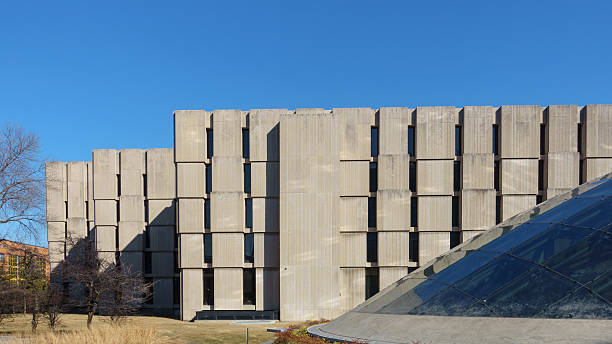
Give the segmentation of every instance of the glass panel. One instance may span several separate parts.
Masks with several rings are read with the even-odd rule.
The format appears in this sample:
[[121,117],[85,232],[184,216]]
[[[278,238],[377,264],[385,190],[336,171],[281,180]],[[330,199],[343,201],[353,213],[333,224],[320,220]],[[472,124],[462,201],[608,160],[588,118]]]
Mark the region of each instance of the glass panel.
[[461,156],[462,154],[462,148],[461,144],[462,140],[461,135],[461,128],[460,126],[456,126],[455,129],[455,155],[457,156]]
[[596,279],[595,279],[586,286],[595,292],[600,296],[606,300],[612,305],[612,271],[608,271],[608,272],[600,276]]
[[415,128],[411,126],[409,126],[408,129],[408,154],[411,156],[415,156],[415,137],[414,132]]
[[415,192],[416,190],[416,162],[410,162],[409,165],[409,189],[411,192]]
[[498,155],[498,127],[497,125],[493,125],[492,140],[492,150],[494,155]]
[[468,275],[491,261],[501,253],[491,252],[474,251],[469,253],[463,258],[431,277],[433,279],[447,284],[451,284],[462,279]]
[[592,233],[592,230],[561,225],[553,225],[550,230],[535,237],[529,240],[509,251],[510,254],[521,257],[534,262],[541,263],[571,246],[581,239]]
[[374,127],[371,127],[371,156],[373,157],[377,157],[379,152],[378,147],[379,142],[378,135],[378,128]]
[[418,236],[418,232],[410,232],[409,235],[409,261],[414,262],[418,262],[419,241]]
[[415,308],[428,300],[447,287],[448,286],[432,280],[426,280],[415,288],[408,291],[382,308],[378,313],[391,314],[407,314]]
[[543,312],[537,315],[537,317],[554,318],[574,318],[591,319],[612,318],[612,305],[607,303],[587,289],[583,287],[573,293],[554,303]]
[[463,278],[459,282],[455,283],[455,287],[477,298],[481,299],[514,278],[533,268],[533,264],[505,255],[501,255],[481,268]]
[[248,228],[252,228],[252,217],[253,213],[252,200],[251,198],[247,198],[246,200],[245,198],[245,227]]
[[552,223],[561,222],[576,213],[591,206],[600,199],[596,198],[590,198],[584,199],[572,198],[555,207],[544,213],[537,216],[529,221],[529,223]]
[[205,170],[206,174],[206,193],[210,194],[212,191],[212,167],[210,164],[206,164]]
[[453,162],[454,174],[454,191],[460,191],[461,181],[460,176],[461,178],[461,166],[459,161],[455,161]]
[[504,235],[503,235],[496,239],[481,247],[480,250],[487,251],[491,251],[504,252],[517,246],[552,227],[552,224],[536,224],[526,223],[521,225]]
[[369,167],[369,181],[370,185],[369,190],[371,192],[376,192],[377,190],[377,163],[375,162],[370,162]]
[[249,135],[249,129],[243,128],[242,131],[242,142],[243,158],[248,159],[250,156]]
[[368,232],[367,235],[367,262],[377,262],[377,233],[375,232]]
[[486,303],[499,315],[505,317],[532,317],[540,313],[551,304],[564,297],[576,289],[578,285],[556,274],[538,267],[507,284],[486,299]]
[[377,218],[376,211],[376,198],[372,197],[368,197],[368,227],[373,228],[377,227],[376,226],[376,216]]
[[611,221],[610,214],[612,214],[612,197],[610,197],[582,211],[567,219],[564,223],[573,225],[586,227],[593,228],[601,228],[607,226]]
[[244,235],[244,262],[247,263],[254,263],[254,234],[250,233],[248,233]]
[[[453,196],[452,199],[452,227],[458,227],[459,225],[459,197],[457,196]],[[451,239],[453,236],[452,231],[451,233]],[[459,241],[455,244],[459,244],[460,242]],[[454,247],[451,243],[451,248]]]
[[378,268],[366,268],[365,275],[366,280],[365,283],[365,298],[368,299],[373,296],[379,292],[379,272]]
[[213,255],[212,250],[212,234],[208,233],[204,233],[204,262],[207,263],[212,263],[212,259]]
[[243,269],[243,305],[256,305],[255,294],[255,269]]
[[413,227],[417,227],[418,225],[418,198],[416,197],[411,197],[411,205],[410,203],[411,211],[411,216],[410,220],[411,222],[410,226]]
[[249,164],[244,164],[244,192],[247,193],[251,193],[251,165]]
[[581,283],[586,283],[592,280],[596,277],[611,269],[612,259],[612,234],[597,231],[543,263],[546,266]]
[[208,229],[210,228],[210,201],[209,199],[205,199],[205,205],[204,203],[205,209],[205,219],[204,217],[205,222],[204,227]]
[[214,273],[213,269],[203,269],[203,305],[214,305]]
[[465,309],[473,304],[477,300],[453,288],[447,288],[433,297],[428,301],[420,305],[408,313],[410,314],[419,315],[430,315],[451,316],[462,315]]
[[609,197],[612,193],[612,179],[605,179],[595,183],[601,184],[577,196],[578,198],[599,197]]
[[206,129],[207,141],[207,158],[212,158],[213,154],[213,133],[211,129]]

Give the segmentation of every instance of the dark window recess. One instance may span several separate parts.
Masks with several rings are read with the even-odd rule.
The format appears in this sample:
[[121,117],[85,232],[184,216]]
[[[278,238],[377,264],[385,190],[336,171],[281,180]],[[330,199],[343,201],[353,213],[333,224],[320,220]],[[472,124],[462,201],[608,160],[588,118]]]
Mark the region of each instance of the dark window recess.
[[148,287],[148,293],[147,297],[145,301],[145,304],[154,304],[154,282],[152,278],[145,278],[144,281],[145,283]]
[[244,192],[248,194],[249,193],[251,193],[251,164],[244,164],[243,168],[244,172]]
[[456,231],[452,231],[454,232],[450,232],[450,247],[451,249],[460,244],[461,242],[461,233]]
[[207,158],[212,158],[213,154],[213,133],[212,129],[206,129],[207,147]]
[[462,154],[462,130],[461,126],[456,126],[455,129],[455,155],[457,156],[461,156]]
[[244,262],[247,263],[254,263],[254,234],[250,233],[248,233],[244,235]]
[[494,156],[499,154],[498,139],[498,125],[493,125],[492,140],[492,148]]
[[452,199],[452,227],[458,227],[459,225],[459,197],[457,196],[453,196]]
[[372,192],[376,192],[377,190],[377,163],[375,162],[370,162],[369,169],[369,177],[370,187],[369,191]]
[[121,195],[121,175],[119,174],[117,174],[117,192],[120,197]]
[[243,269],[243,305],[256,305],[255,283],[256,285],[255,276],[255,269],[252,268],[248,269]]
[[89,212],[88,201],[85,201],[85,218],[88,219],[89,219]]
[[368,232],[367,235],[367,262],[377,262],[377,252],[378,254],[377,245],[377,232]]
[[245,227],[248,228],[252,228],[252,217],[253,213],[252,200],[251,198],[247,198],[246,200],[245,198]]
[[177,249],[178,249],[179,239],[179,235],[176,233],[175,232],[174,239],[174,248]]
[[180,279],[178,278],[174,278],[173,281],[173,304],[180,304]]
[[413,227],[417,227],[418,225],[418,198],[416,197],[411,197],[410,211],[411,211],[410,215],[411,217],[410,222],[411,222],[410,226]]
[[250,150],[249,139],[249,129],[243,128],[242,131],[242,148],[243,158],[248,159],[249,159]]
[[499,224],[501,221],[501,196],[496,196],[496,224]]
[[546,153],[546,125],[544,124],[540,124],[540,155],[545,155]]
[[409,165],[409,188],[411,192],[416,192],[416,162],[410,162]]
[[212,263],[213,259],[212,244],[212,234],[208,233],[205,233],[204,236],[203,240],[204,250],[204,263]]
[[577,149],[579,153],[582,153],[583,149],[582,144],[582,132],[583,124],[581,123],[578,124],[577,141]]
[[204,210],[205,211],[204,226],[207,229],[211,228],[210,227],[210,201],[209,199],[205,199]]
[[150,227],[146,227],[145,230],[145,248],[147,248],[147,249],[151,247],[150,232]]
[[147,175],[145,174],[143,174],[143,193],[144,197],[147,197]]
[[581,160],[579,160],[579,184],[582,184],[584,181],[584,168],[583,161]]
[[378,268],[366,268],[365,275],[366,280],[365,281],[365,298],[368,299],[373,296],[379,292],[379,272]]
[[499,185],[499,163],[500,162],[496,161],[494,163],[494,186],[495,190],[499,191],[500,188]]
[[67,201],[63,202],[65,203],[65,216],[66,218],[70,217],[68,215],[68,206]]
[[454,166],[453,164],[454,172],[454,191],[460,191],[461,183],[461,163],[458,161],[454,161]]
[[214,305],[214,269],[203,269],[203,305]]
[[537,195],[536,198],[536,204],[539,204],[543,202],[543,196],[541,195]]
[[119,248],[119,234],[118,227],[115,227],[114,234],[115,232],[115,246],[116,246],[115,248],[117,251],[118,254]]
[[121,266],[120,253],[121,252],[115,252],[115,263],[117,267],[120,267]]
[[116,221],[119,222],[120,220],[120,204],[117,200],[116,205]]
[[543,190],[544,188],[544,162],[543,160],[539,160],[538,163],[538,190]]
[[145,222],[149,222],[149,215],[148,206],[148,202],[146,199],[144,202],[144,216]]
[[180,273],[179,265],[179,261],[178,252],[174,252],[174,273]]
[[150,252],[145,252],[144,255],[144,273],[147,274],[151,274],[152,272],[152,253]]
[[368,227],[373,228],[377,227],[376,226],[376,198],[374,197],[369,197],[368,200]]
[[413,126],[409,126],[408,129],[408,154],[411,156],[415,156],[415,129]]
[[212,192],[212,166],[209,164],[207,164],[205,168],[206,176],[206,193],[209,194]]
[[410,232],[409,235],[409,261],[412,262],[418,262],[419,252],[419,247],[418,232]]
[[376,158],[379,154],[379,149],[378,151],[379,145],[378,130],[379,129],[375,127],[371,127],[371,156]]

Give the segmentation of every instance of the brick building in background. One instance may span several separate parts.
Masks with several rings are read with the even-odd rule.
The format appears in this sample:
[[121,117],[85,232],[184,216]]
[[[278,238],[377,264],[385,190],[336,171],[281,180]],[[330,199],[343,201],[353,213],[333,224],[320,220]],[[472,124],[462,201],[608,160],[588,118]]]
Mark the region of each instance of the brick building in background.
[[13,281],[18,281],[20,278],[20,271],[23,265],[23,261],[26,256],[31,257],[37,261],[36,264],[40,264],[41,271],[44,271],[46,276],[49,277],[49,254],[47,248],[25,244],[4,239],[0,240],[0,271],[8,276],[9,279]]
[[67,236],[90,238],[104,257],[131,265],[154,283],[153,298],[147,309],[157,313],[175,314],[184,320],[214,316],[278,316],[283,320],[334,318],[438,255],[508,218],[541,202],[612,170],[612,105],[564,106],[441,107],[266,110],[175,111],[174,118],[174,149],[150,149],[94,150],[91,162],[48,162],[46,167],[48,237],[52,270],[71,252],[65,245]]

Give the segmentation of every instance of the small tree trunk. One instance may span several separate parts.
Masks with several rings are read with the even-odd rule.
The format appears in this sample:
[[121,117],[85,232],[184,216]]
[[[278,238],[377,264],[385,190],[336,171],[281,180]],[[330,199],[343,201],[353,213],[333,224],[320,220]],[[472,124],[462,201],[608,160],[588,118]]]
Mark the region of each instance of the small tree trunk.
[[32,332],[36,332],[38,322],[39,310],[38,299],[36,295],[34,295],[34,300],[32,312],[32,323],[31,321],[32,328]]
[[94,313],[91,309],[89,312],[88,310],[87,325],[88,330],[91,330],[91,326]]

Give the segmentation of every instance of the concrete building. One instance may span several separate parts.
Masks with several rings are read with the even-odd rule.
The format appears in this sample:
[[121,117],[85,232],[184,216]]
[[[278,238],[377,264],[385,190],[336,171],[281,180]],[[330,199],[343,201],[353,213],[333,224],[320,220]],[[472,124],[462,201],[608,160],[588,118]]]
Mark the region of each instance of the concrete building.
[[279,316],[283,321],[337,317],[433,258],[502,221],[587,181],[612,171],[612,105],[562,106],[443,107],[264,110],[175,111],[174,116],[174,149],[124,150],[94,150],[91,162],[47,162],[47,215],[51,268],[70,253],[65,244],[67,236],[90,237],[104,256],[136,267],[155,283],[151,311],[177,314],[182,320],[222,316]]

